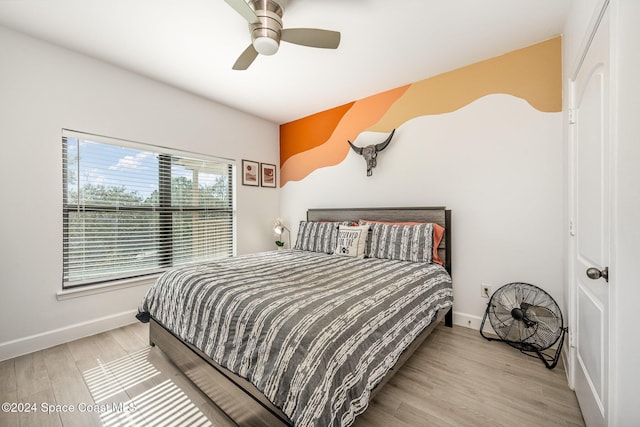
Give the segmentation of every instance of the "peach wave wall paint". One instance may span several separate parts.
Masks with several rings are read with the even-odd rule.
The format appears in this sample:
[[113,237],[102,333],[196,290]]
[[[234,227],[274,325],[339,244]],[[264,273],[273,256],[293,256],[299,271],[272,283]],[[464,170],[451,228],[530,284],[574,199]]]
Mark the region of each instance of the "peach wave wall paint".
[[[281,187],[291,180],[295,181],[303,179],[316,169],[334,165],[344,160],[348,151],[347,139],[354,140],[362,131],[388,132],[413,118],[450,112],[457,110],[484,96],[491,94],[508,94],[525,100],[536,109],[542,112],[561,112],[562,81],[561,76],[561,38],[557,37],[549,40],[408,85],[310,116],[282,125],[280,140],[281,153]],[[325,143],[317,136],[330,134]],[[330,127],[335,122],[335,128]]]
[[402,98],[392,105],[387,113],[377,124],[366,130],[387,132],[416,117],[451,112],[459,109],[484,96],[491,94],[508,94],[525,100],[533,107],[542,112],[561,112],[562,106],[561,38],[557,37],[516,51],[449,72],[412,84]]

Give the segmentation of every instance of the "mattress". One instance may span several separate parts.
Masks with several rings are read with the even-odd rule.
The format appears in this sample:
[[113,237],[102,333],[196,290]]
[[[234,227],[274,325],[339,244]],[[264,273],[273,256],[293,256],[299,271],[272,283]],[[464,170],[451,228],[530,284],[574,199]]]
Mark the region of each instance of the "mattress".
[[299,250],[281,250],[236,257],[173,269],[164,273],[150,289],[139,307],[141,313],[147,313],[182,340],[197,347],[218,363],[252,383],[297,426],[348,426],[366,409],[371,392],[411,343],[434,319],[438,310],[452,306],[451,277],[440,264],[421,263],[370,258],[361,259]]

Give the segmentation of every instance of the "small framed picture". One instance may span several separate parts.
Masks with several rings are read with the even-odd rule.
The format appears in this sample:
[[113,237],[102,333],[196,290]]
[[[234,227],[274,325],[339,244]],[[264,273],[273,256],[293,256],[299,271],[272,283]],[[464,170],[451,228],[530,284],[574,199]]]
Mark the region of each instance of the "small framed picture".
[[272,164],[260,163],[261,171],[261,185],[264,187],[269,187],[276,188],[276,166]]
[[242,184],[250,186],[259,186],[259,163],[254,161],[246,160],[242,160]]

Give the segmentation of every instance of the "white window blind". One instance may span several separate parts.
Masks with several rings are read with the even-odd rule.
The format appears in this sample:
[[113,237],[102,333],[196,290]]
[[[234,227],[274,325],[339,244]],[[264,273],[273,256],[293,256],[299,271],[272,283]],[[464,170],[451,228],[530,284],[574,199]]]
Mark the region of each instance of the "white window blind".
[[63,241],[63,288],[156,274],[169,267],[234,255],[235,218],[233,194],[234,162],[109,138],[63,131],[63,178],[64,182]]

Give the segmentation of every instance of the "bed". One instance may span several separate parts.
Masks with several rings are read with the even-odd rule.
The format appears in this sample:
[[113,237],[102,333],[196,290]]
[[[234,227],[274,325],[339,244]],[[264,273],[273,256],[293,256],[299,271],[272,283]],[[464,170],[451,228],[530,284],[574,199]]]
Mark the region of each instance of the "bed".
[[249,255],[173,269],[163,274],[149,291],[139,309],[139,318],[150,321],[150,343],[158,347],[188,378],[239,426],[348,426],[364,411],[372,398],[420,345],[442,319],[448,327],[452,325],[451,250],[451,212],[442,207],[424,208],[310,209],[300,228],[301,236],[309,226],[341,226],[340,230],[365,229],[367,255],[380,253],[383,240],[378,230],[430,230],[431,226],[444,228],[444,235],[435,247],[407,248],[401,258],[353,257],[327,253],[326,248],[336,245],[334,241],[314,246]]

